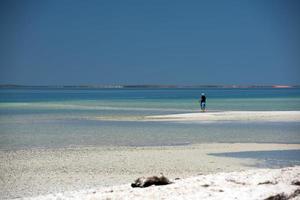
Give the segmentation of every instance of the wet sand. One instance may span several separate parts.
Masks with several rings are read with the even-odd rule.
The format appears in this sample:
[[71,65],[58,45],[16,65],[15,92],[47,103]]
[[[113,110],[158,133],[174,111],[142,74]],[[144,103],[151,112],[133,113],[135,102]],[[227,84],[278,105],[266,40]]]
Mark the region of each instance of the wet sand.
[[237,171],[254,168],[258,161],[254,159],[243,159],[213,156],[207,154],[212,153],[247,151],[278,150],[300,149],[300,144],[273,144],[229,143],[211,143],[183,146],[145,147],[94,147],[51,149],[5,150],[0,150],[0,195],[1,199],[10,199],[20,197],[29,197],[54,193],[69,191],[90,189],[93,188],[131,183],[137,177],[163,174],[171,179],[192,177],[201,174],[207,174],[217,172],[224,172]]

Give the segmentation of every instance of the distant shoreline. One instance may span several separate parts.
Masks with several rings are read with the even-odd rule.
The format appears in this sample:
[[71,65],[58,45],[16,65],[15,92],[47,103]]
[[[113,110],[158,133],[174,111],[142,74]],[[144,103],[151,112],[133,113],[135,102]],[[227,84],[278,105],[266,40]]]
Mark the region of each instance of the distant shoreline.
[[249,89],[269,89],[273,88],[277,89],[298,88],[300,88],[300,85],[154,85],[120,85],[116,84],[98,85],[28,85],[6,84],[0,84],[0,89],[198,89],[202,88],[211,89]]

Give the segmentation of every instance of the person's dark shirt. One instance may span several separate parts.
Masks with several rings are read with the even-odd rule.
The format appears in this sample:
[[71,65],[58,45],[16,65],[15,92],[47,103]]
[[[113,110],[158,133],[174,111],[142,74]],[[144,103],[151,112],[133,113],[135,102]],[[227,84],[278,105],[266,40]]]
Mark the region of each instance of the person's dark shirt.
[[206,96],[201,96],[201,103],[204,102],[206,102]]

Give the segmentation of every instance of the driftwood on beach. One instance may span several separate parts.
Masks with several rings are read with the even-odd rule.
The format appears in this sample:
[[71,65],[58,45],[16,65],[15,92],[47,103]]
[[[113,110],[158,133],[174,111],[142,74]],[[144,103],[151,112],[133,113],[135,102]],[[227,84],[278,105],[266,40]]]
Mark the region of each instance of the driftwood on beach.
[[171,181],[169,181],[169,179],[162,175],[161,176],[157,177],[159,176],[153,176],[145,178],[146,177],[141,177],[135,180],[134,183],[131,184],[131,187],[147,187],[153,185],[166,185],[171,183]]

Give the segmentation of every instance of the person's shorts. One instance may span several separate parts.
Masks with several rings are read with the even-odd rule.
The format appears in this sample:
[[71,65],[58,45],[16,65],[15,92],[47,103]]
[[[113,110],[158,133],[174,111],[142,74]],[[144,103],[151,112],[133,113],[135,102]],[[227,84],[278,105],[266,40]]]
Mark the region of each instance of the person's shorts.
[[205,102],[201,102],[201,108],[205,108],[206,105]]

